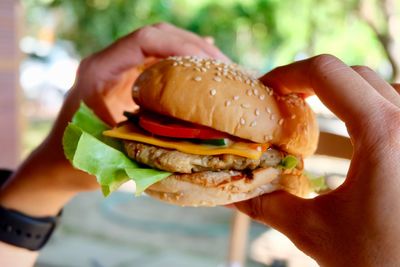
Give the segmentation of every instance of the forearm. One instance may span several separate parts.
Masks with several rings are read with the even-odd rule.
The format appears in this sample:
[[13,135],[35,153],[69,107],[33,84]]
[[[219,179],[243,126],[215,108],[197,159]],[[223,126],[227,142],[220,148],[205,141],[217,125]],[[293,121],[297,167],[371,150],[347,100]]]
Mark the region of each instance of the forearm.
[[[77,172],[61,158],[57,158],[58,153],[54,153],[57,148],[48,144],[44,143],[30,155],[28,159],[17,169],[0,191],[0,205],[6,208],[18,211],[32,217],[56,216],[63,207],[78,191],[72,186],[67,184],[68,179]],[[0,242],[0,266],[19,266],[23,267],[28,266],[33,266],[38,256],[38,252],[32,251],[2,242]]]
[[0,266],[7,267],[12,267],[16,266],[23,267],[28,267],[33,266],[38,256],[38,252],[30,251],[23,248],[19,248],[2,242],[0,242]]
[[32,153],[29,157],[14,173],[0,191],[0,205],[7,208],[16,210],[31,216],[55,216],[59,210],[77,193],[69,188],[63,188],[61,181],[65,180],[70,175],[71,171],[64,171],[71,168],[53,156],[57,153],[53,153],[44,144]]

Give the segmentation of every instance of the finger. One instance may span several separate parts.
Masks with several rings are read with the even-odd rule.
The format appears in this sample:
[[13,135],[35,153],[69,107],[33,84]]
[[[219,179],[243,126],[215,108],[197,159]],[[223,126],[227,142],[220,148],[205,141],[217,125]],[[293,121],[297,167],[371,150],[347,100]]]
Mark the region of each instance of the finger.
[[353,70],[335,57],[330,55],[321,55],[305,60],[296,62],[292,64],[277,68],[261,78],[261,81],[277,90],[280,94],[297,93],[301,93],[309,95],[315,92],[324,104],[331,110],[349,126],[350,124],[354,128],[362,128],[364,122],[372,119],[376,120],[376,113],[380,111],[383,103],[387,102],[372,86]]
[[354,70],[362,77],[373,87],[387,100],[392,103],[398,107],[400,107],[400,96],[396,90],[390,84],[385,81],[375,72],[371,69],[365,66],[352,66],[351,68]]
[[179,37],[153,27],[148,26],[140,29],[122,38],[107,48],[91,56],[83,61],[84,67],[86,75],[80,75],[82,79],[95,80],[87,73],[92,73],[96,75],[96,83],[101,85],[100,90],[96,96],[92,96],[85,101],[89,102],[93,102],[93,107],[96,107],[96,111],[103,115],[103,119],[111,124],[115,123],[108,109],[109,105],[102,102],[111,100],[113,94],[117,96],[124,90],[129,93],[131,86],[120,87],[122,90],[116,90],[116,86],[120,84],[125,73],[129,73],[135,68],[146,62],[146,58],[152,57],[155,58],[161,58],[178,55],[189,55],[201,57],[211,57],[195,44],[189,41],[184,41]]
[[[107,72],[112,71],[112,74],[121,73],[144,62],[145,58],[150,57],[158,57],[162,58],[170,56],[185,56],[187,55],[201,57],[209,57],[211,56],[202,50],[197,44],[190,41],[184,40],[177,35],[173,35],[165,31],[150,26],[146,26],[122,38],[104,50],[98,53],[93,57],[98,61],[97,66],[108,66],[103,68]],[[100,73],[104,75],[109,75],[106,73]]]
[[213,39],[209,37],[208,38],[207,40],[193,33],[179,28],[167,23],[159,23],[154,25],[154,27],[180,37],[184,40],[191,42],[197,45],[213,58],[222,60],[222,61],[226,62],[230,62],[230,59],[220,51],[217,47],[213,45]]
[[235,206],[242,212],[246,214],[255,220],[262,222],[274,228],[288,236],[290,238],[294,238],[299,229],[305,230],[305,226],[307,222],[309,208],[306,200],[295,196],[283,191],[272,192],[246,201],[235,203]]
[[396,90],[399,95],[400,93],[400,84],[396,83],[395,84],[391,84],[395,90]]

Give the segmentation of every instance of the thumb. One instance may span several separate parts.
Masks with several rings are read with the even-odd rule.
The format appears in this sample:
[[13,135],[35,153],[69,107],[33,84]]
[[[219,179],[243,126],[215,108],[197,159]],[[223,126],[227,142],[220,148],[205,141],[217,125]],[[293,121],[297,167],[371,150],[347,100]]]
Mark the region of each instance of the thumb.
[[246,201],[235,203],[235,207],[255,220],[266,224],[272,227],[286,235],[290,238],[295,238],[298,232],[306,222],[309,216],[308,200],[295,196],[284,191],[278,191],[269,193]]

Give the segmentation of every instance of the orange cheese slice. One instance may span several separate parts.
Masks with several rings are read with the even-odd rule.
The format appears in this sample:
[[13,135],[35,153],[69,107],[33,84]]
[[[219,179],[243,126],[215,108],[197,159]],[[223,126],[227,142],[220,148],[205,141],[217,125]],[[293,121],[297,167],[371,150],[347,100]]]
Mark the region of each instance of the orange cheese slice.
[[225,147],[191,143],[186,141],[177,141],[169,139],[151,136],[151,135],[143,131],[137,127],[131,124],[124,124],[120,126],[104,132],[102,133],[106,136],[127,140],[137,141],[143,143],[149,144],[165,148],[174,149],[186,153],[200,155],[215,155],[228,154],[240,156],[252,159],[259,159],[267,147],[266,144],[258,144],[250,142],[249,143],[243,142],[233,142]]

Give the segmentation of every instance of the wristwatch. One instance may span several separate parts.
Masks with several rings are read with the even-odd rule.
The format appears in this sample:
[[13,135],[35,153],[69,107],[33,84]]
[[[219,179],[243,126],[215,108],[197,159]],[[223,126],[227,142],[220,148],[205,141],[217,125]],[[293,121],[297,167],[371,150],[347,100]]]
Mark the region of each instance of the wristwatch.
[[[59,212],[57,216],[39,217],[34,217],[27,215],[15,210],[5,208],[0,205],[0,242],[7,243],[19,247],[34,251],[41,249],[46,244],[59,222],[62,211]],[[12,172],[8,170],[0,170],[0,188],[12,174]]]

